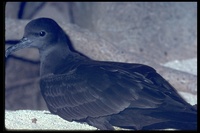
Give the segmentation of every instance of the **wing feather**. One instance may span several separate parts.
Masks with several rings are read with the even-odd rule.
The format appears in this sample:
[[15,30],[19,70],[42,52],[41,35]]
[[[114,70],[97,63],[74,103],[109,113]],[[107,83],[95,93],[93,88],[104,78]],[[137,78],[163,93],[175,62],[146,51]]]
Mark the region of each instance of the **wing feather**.
[[[49,75],[42,78],[40,83],[41,89],[42,94],[45,100],[49,107],[53,109],[59,115],[65,119],[70,120],[78,120],[83,119],[89,117],[97,117],[109,115],[116,114],[128,108],[154,108],[158,107],[162,103],[165,98],[165,96],[157,84],[151,78],[147,78],[149,75],[149,73],[156,73],[155,70],[147,66],[139,65],[134,66],[121,64],[112,65],[104,63],[104,65],[94,64],[95,65],[88,64],[84,65],[80,65],[75,69],[68,73],[53,75]],[[142,69],[139,68],[142,67]],[[141,70],[144,69],[144,71]]]

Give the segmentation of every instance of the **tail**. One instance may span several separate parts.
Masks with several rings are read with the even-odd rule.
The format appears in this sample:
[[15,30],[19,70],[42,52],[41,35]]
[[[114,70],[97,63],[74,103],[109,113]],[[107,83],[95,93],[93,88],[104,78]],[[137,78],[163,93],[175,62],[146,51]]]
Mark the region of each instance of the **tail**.
[[195,111],[184,112],[164,111],[157,109],[127,109],[120,113],[111,117],[110,122],[113,126],[115,126],[123,128],[139,130],[148,130],[167,129],[188,130],[197,130],[197,112]]
[[151,115],[152,117],[160,119],[165,120],[165,121],[153,124],[143,127],[143,130],[156,129],[169,129],[169,128],[181,130],[197,130],[197,113],[195,112],[176,112],[170,111],[172,112],[162,112],[152,113]]

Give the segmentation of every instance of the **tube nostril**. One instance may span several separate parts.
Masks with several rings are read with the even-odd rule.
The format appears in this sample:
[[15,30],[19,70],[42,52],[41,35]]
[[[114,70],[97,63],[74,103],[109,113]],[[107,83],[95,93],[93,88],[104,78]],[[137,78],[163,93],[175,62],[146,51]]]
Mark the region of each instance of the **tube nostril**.
[[11,46],[6,49],[5,56],[7,59],[8,55],[9,55],[13,52],[14,52],[27,47],[30,47],[30,45],[32,42],[32,41],[25,37],[23,37],[20,41],[20,42],[15,45]]

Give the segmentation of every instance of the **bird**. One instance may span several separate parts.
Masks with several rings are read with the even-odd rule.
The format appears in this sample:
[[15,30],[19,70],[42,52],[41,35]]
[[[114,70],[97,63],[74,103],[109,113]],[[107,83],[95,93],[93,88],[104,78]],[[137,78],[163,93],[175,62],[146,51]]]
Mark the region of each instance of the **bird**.
[[24,35],[20,42],[6,49],[5,56],[6,57],[12,53],[21,49],[31,47],[39,49],[40,59],[40,87],[41,93],[46,103],[47,107],[51,113],[59,116],[65,120],[72,122],[86,123],[97,128],[99,130],[113,130],[117,127],[133,130],[154,130],[171,128],[181,130],[197,130],[197,110],[180,96],[174,87],[151,67],[143,64],[106,61],[100,61],[89,58],[74,48],[69,36],[65,32],[53,19],[44,17],[31,20],[25,27],[24,31]]

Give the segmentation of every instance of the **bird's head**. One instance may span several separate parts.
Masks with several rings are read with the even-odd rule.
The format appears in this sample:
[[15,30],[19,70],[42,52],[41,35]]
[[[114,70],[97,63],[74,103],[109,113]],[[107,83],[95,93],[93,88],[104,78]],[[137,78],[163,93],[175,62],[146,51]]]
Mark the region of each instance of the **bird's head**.
[[[7,57],[9,55],[13,52],[17,51],[21,49],[29,47],[33,47],[37,48],[41,51],[43,51],[43,50],[51,47],[51,45],[59,44],[61,43],[56,43],[61,40],[66,41],[64,38],[66,38],[65,34],[58,24],[53,20],[49,18],[39,18],[29,22],[26,26],[24,31],[24,35],[23,37],[18,44],[15,45],[10,47],[6,50],[5,56]],[[61,38],[63,39],[60,39]]]

